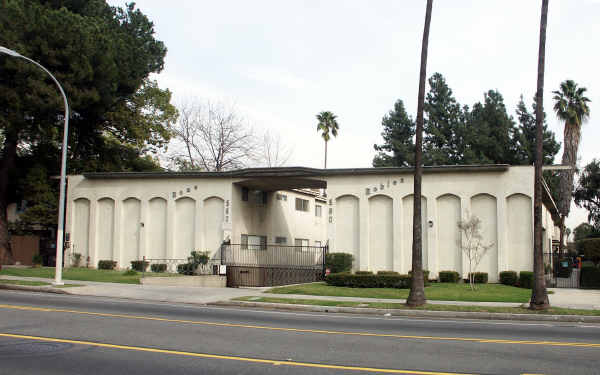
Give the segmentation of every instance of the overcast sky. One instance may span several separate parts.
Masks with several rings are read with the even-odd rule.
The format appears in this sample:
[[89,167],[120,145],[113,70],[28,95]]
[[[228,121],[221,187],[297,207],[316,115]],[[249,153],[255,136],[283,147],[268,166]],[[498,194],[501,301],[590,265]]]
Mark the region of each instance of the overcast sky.
[[[165,42],[168,49],[164,71],[155,77],[162,88],[169,88],[174,94],[174,104],[193,97],[231,103],[257,128],[275,130],[294,151],[288,165],[323,167],[323,142],[316,130],[315,114],[328,109],[337,115],[340,126],[339,136],[329,143],[328,167],[369,167],[374,155],[373,144],[381,142],[381,117],[390,110],[397,99],[403,100],[409,113],[415,116],[425,1],[402,0],[354,1],[261,1],[189,1],[137,0],[137,6],[154,22],[157,38]],[[507,108],[512,115],[522,93],[529,105],[536,89],[537,61],[541,0],[435,0],[433,6],[427,73],[442,72],[460,104],[472,104],[483,99],[483,92],[496,88],[504,97]],[[549,125],[561,143],[563,125],[552,112],[552,93],[564,79],[570,79],[587,88],[592,118],[584,126],[580,152],[580,166],[599,156],[600,125],[596,119],[600,117],[600,48],[600,0],[551,0],[548,19],[544,102]],[[586,219],[587,211],[575,208],[566,224],[572,228]],[[123,5],[122,1],[109,0],[114,5]],[[560,163],[562,148],[554,162]]]

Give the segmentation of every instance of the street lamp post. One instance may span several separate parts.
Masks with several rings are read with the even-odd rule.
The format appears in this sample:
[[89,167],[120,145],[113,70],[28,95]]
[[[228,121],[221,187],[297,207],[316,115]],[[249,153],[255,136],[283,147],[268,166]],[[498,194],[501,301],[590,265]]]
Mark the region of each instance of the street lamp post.
[[34,64],[43,70],[51,77],[58,87],[63,97],[65,109],[63,135],[61,168],[60,185],[59,208],[58,226],[56,244],[56,265],[54,285],[63,285],[62,278],[63,248],[64,216],[66,176],[66,164],[68,137],[69,111],[68,101],[65,93],[58,81],[47,69],[37,62],[10,49],[0,46],[0,52],[11,56],[24,59]]

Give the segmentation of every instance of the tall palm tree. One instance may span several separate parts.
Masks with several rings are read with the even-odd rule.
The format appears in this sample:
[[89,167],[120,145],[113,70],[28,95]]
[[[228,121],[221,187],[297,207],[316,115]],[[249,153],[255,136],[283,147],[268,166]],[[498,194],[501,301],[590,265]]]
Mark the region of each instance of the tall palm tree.
[[545,282],[543,256],[542,219],[542,176],[543,154],[543,122],[544,118],[543,105],[544,72],[545,68],[545,48],[548,4],[548,0],[542,0],[539,41],[538,66],[536,108],[536,139],[535,162],[534,201],[534,283],[530,303],[530,309],[540,310],[550,308]]
[[336,119],[336,115],[329,111],[324,111],[319,113],[316,117],[318,121],[317,129],[318,133],[320,131],[323,138],[325,142],[325,149],[324,168],[327,169],[327,144],[330,139],[331,135],[337,137],[339,126]]
[[574,179],[574,174],[576,166],[579,144],[581,136],[581,125],[589,118],[590,110],[587,104],[590,100],[584,96],[587,89],[583,87],[579,87],[573,80],[566,80],[560,84],[560,90],[553,91],[555,100],[554,109],[559,119],[565,121],[564,134],[564,147],[562,159],[562,164],[571,166],[572,169],[561,172],[559,210],[561,214],[560,233],[560,253],[563,249],[564,229],[565,228],[564,221],[570,211]]
[[422,159],[423,114],[426,74],[426,69],[428,46],[428,42],[433,0],[427,0],[425,22],[422,43],[420,75],[418,98],[418,105],[416,125],[415,164],[414,180],[413,233],[412,256],[412,277],[410,293],[406,302],[408,306],[414,307],[424,305],[426,301],[424,289],[424,276],[422,266],[422,224],[421,201]]

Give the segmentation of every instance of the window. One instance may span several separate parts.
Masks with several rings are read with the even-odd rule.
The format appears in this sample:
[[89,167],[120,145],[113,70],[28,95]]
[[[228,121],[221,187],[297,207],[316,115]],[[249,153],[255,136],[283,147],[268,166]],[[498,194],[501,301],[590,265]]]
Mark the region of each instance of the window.
[[317,247],[321,247],[322,245],[321,246],[321,241],[314,241],[314,246]]
[[307,239],[302,239],[296,238],[295,241],[295,246],[301,248],[295,250],[299,251],[306,251],[309,245],[309,240]]
[[285,237],[275,237],[275,243],[281,245],[286,245],[287,243],[287,238]]
[[283,194],[278,194],[280,193],[276,194],[276,199],[282,201],[287,201],[287,195]]
[[252,199],[253,203],[257,204],[258,205],[266,205],[268,197],[267,192],[265,192],[257,190],[258,191],[253,191],[253,197]]
[[267,236],[262,236],[242,234],[241,237],[241,249],[250,250],[267,250]]
[[248,201],[249,191],[250,190],[246,187],[242,187],[242,201]]
[[322,217],[322,206],[320,205],[315,205],[315,216],[318,217]]
[[301,211],[306,211],[306,213],[309,209],[309,201],[304,199],[298,198],[296,198],[295,203],[296,210]]

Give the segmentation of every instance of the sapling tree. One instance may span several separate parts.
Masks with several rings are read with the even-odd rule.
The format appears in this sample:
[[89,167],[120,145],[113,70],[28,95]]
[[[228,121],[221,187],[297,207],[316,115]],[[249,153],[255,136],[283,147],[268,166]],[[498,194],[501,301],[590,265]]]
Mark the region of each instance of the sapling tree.
[[481,261],[489,249],[493,247],[494,243],[486,244],[483,241],[483,237],[481,233],[481,228],[482,224],[481,219],[474,215],[468,215],[468,217],[462,220],[457,223],[459,229],[463,238],[458,240],[458,244],[462,251],[467,257],[469,264],[469,274],[468,272],[470,286],[472,290],[475,290],[475,278],[474,274]]

